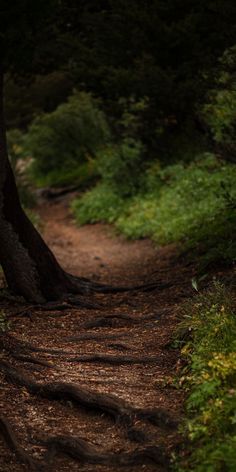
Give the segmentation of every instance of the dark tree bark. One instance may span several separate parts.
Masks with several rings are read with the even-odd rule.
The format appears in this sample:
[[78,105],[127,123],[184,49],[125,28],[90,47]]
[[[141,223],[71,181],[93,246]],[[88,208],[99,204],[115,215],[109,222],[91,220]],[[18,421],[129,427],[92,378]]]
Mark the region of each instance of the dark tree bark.
[[60,266],[52,253],[45,243],[42,238],[26,215],[21,205],[14,177],[8,157],[6,138],[6,132],[4,120],[3,97],[3,72],[0,70],[0,260],[9,288],[15,293],[21,295],[31,302],[41,303],[45,301],[58,299],[67,293],[71,292],[75,292],[75,284]]

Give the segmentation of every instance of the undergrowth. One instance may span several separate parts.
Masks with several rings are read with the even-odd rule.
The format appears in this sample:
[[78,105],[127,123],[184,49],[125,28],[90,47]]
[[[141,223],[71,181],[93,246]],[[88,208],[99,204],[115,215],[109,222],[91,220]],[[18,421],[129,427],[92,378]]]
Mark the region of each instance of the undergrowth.
[[159,244],[166,244],[179,241],[185,249],[196,249],[204,254],[204,267],[213,261],[223,260],[229,262],[236,258],[235,232],[236,228],[236,168],[233,164],[223,163],[211,154],[204,154],[188,165],[181,163],[161,169],[157,161],[146,171],[141,189],[133,196],[124,198],[113,184],[104,180],[73,203],[73,209],[76,220],[79,224],[83,224],[97,221],[110,222],[114,223],[117,229],[127,237],[135,239],[139,238],[150,237]]
[[94,223],[99,221],[104,222],[112,223],[116,221],[119,216],[125,211],[125,201],[108,186],[105,184],[101,183],[91,190],[87,192],[80,198],[73,201],[72,205],[72,209],[78,224],[82,225],[89,223]]
[[233,291],[225,287],[217,281],[205,294],[199,294],[194,300],[187,303],[184,307],[184,320],[179,328],[182,333],[182,354],[186,359],[188,364],[185,368],[179,381],[181,387],[187,391],[187,418],[183,427],[183,431],[190,444],[190,451],[184,452],[175,469],[179,472],[187,471],[198,472],[221,472],[225,471],[232,472],[236,470],[236,322],[235,301]]

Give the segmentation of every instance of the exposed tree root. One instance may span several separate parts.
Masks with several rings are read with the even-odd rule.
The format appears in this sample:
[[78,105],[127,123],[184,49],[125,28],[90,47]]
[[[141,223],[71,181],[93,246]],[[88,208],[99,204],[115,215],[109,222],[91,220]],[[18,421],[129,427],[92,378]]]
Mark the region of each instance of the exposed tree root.
[[56,382],[47,382],[43,383],[35,381],[28,377],[24,372],[17,370],[8,363],[1,360],[0,363],[0,369],[11,382],[26,388],[29,392],[51,399],[67,399],[75,402],[75,404],[107,413],[115,419],[120,421],[127,425],[132,424],[134,418],[143,419],[150,421],[153,424],[164,427],[173,428],[177,427],[177,422],[165,411],[161,409],[153,409],[153,410],[134,407],[131,406],[124,401],[115,396],[93,392],[72,383]]
[[158,289],[162,289],[167,288],[173,285],[173,282],[164,283],[159,281],[147,283],[140,284],[132,286],[112,286],[91,281],[91,280],[86,278],[80,277],[67,273],[68,278],[77,286],[80,291],[81,289],[83,293],[90,293],[92,292],[112,294],[134,291],[150,291]]
[[[118,356],[106,354],[96,353],[91,354],[86,354],[74,357],[69,357],[62,360],[65,362],[73,362],[96,363],[103,363],[113,365],[134,364],[138,364],[142,363],[147,364],[154,363],[158,361],[160,357],[154,357],[146,356],[140,357],[120,355]],[[65,357],[65,352],[64,355]]]
[[[30,312],[32,310],[38,310],[47,312],[54,311],[64,311],[69,309],[76,308],[81,307],[79,308],[94,309],[101,309],[104,307],[97,303],[85,299],[81,297],[69,295],[68,294],[64,296],[63,301],[59,302],[46,302],[43,304],[38,304],[30,305],[19,311],[13,314],[8,315],[8,318],[20,317],[28,317],[32,316]],[[56,312],[53,316],[57,316]]]
[[127,351],[132,350],[132,347],[131,347],[124,343],[112,343],[108,344],[108,347],[114,349],[121,350],[121,351],[125,350]]
[[95,310],[104,308],[104,306],[96,302],[87,299],[85,295],[90,295],[95,293],[106,294],[114,294],[135,291],[150,291],[158,289],[161,290],[169,287],[173,285],[173,283],[167,283],[153,282],[132,286],[113,286],[97,283],[82,277],[77,277],[71,274],[64,273],[65,279],[68,283],[68,288],[67,292],[63,293],[58,301],[47,301],[41,304],[36,303],[25,308],[19,312],[8,316],[10,317],[21,316],[28,316],[31,320],[31,315],[30,310],[51,311],[63,311],[68,309],[77,308],[95,309]]
[[100,309],[100,311],[103,307],[102,305],[97,303],[86,300],[85,301],[82,297],[74,296],[68,296],[70,297],[66,298],[66,302],[67,302],[69,307],[77,307],[91,309],[96,309],[94,310]]
[[[35,346],[29,343],[14,338],[8,334],[3,334],[5,335],[0,336],[0,346],[8,352],[14,357],[21,360],[18,356],[27,356],[29,352],[39,352],[47,354],[60,355],[65,356],[66,354],[70,355],[75,353],[67,353],[61,349],[47,348]],[[61,340],[70,343],[82,342],[87,341],[93,341],[93,340],[98,342],[103,341],[114,341],[120,338],[126,338],[128,334],[124,333],[111,334],[89,333],[82,333],[82,335],[67,337]],[[123,343],[117,343],[110,343],[108,346],[113,348],[131,350],[133,348]]]
[[[113,365],[134,364],[138,364],[142,363],[147,364],[154,363],[158,361],[160,357],[154,356],[153,357],[147,356],[143,356],[139,357],[135,356],[122,355],[116,356],[112,354],[92,353],[94,354],[84,354],[79,356],[71,357],[75,353],[66,352],[62,350],[42,348],[30,346],[31,351],[39,352],[47,354],[51,354],[54,356],[63,358],[63,362],[74,363],[103,363]],[[37,359],[31,356],[17,352],[11,353],[12,357],[20,361],[32,363],[40,365],[51,368],[55,367],[50,363],[45,360]],[[122,349],[128,349],[126,346],[118,345],[118,348],[122,346]]]
[[43,366],[43,367],[52,368],[56,369],[56,367],[51,363],[45,360],[38,359],[32,358],[34,357],[19,354],[15,353],[11,353],[12,357],[22,362],[30,363]]
[[31,472],[36,471],[49,471],[55,458],[58,453],[63,453],[81,462],[99,465],[124,466],[130,466],[139,465],[149,461],[166,466],[170,463],[166,455],[163,447],[157,446],[146,446],[140,449],[136,449],[132,452],[114,453],[98,450],[90,443],[81,438],[77,438],[64,436],[57,436],[38,440],[36,445],[40,445],[47,449],[42,461],[33,459],[20,445],[9,423],[4,417],[0,417],[0,430],[8,446],[16,455],[19,460],[29,466]]
[[[45,354],[50,354],[54,356],[62,357],[64,362],[104,363],[113,365],[132,364],[138,364],[142,363],[147,364],[158,362],[159,357],[155,356],[142,356],[140,357],[128,355],[121,355],[117,356],[112,354],[101,353],[83,354],[76,357],[73,352],[67,352],[62,349],[45,348],[31,345],[31,344],[17,340],[12,341],[12,338],[10,342],[0,343],[14,358],[25,362],[29,362],[52,368],[52,364],[44,360],[36,359],[28,355],[28,351],[35,352],[39,352]],[[111,346],[115,348],[129,349],[129,346],[123,345],[117,345]],[[84,337],[83,339],[94,339],[89,337]],[[107,339],[107,337],[102,337],[102,339]],[[114,337],[110,338],[114,340]],[[97,339],[96,335],[95,339]]]
[[151,441],[150,435],[141,430],[134,427],[131,427],[127,429],[127,438],[131,441],[139,443],[147,443]]
[[13,431],[11,426],[8,421],[5,417],[1,416],[0,419],[0,430],[4,438],[7,445],[16,455],[18,459],[29,466],[31,472],[40,470],[39,463],[39,462],[33,459],[20,445]]
[[35,352],[40,352],[48,354],[58,354],[65,355],[65,351],[63,350],[54,349],[37,347],[38,346],[33,346],[29,343],[16,339],[9,335],[4,333],[5,334],[0,335],[0,347],[4,349],[12,355],[14,351],[15,358],[18,354],[21,355],[27,355],[28,351]]
[[32,307],[35,309],[38,309],[42,311],[62,311],[66,310],[69,308],[77,307],[91,309],[100,309],[103,307],[99,304],[91,301],[78,296],[73,296],[68,294],[63,298],[63,302],[59,303],[52,302],[48,302],[40,305],[38,304]]
[[81,328],[86,329],[90,329],[102,327],[113,327],[115,319],[116,320],[122,320],[130,322],[136,324],[141,323],[145,321],[157,320],[160,317],[170,312],[170,310],[163,310],[161,311],[153,314],[147,315],[140,317],[136,317],[126,314],[121,313],[117,314],[116,313],[107,315],[90,320],[81,325]]
[[63,436],[56,436],[48,439],[39,441],[43,446],[47,447],[48,451],[45,457],[50,463],[57,453],[63,453],[77,460],[91,464],[97,464],[119,466],[129,466],[144,464],[147,460],[159,464],[167,466],[169,462],[163,448],[156,446],[146,446],[141,449],[137,449],[131,452],[116,453],[106,452],[100,452],[88,442],[83,439]]
[[23,318],[25,318],[23,317],[28,318],[32,321],[33,321],[33,316],[31,311],[25,309],[15,313],[11,313],[7,315],[7,319],[17,318],[21,317]]
[[75,336],[70,336],[63,338],[63,341],[70,342],[77,342],[94,340],[97,341],[102,341],[111,340],[119,338],[127,337],[127,334],[125,333],[110,334],[90,333],[82,333],[82,334]]

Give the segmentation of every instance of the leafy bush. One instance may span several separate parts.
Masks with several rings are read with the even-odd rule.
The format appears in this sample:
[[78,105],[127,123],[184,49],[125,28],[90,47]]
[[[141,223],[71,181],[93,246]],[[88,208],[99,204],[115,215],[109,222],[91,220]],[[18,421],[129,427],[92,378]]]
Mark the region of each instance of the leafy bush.
[[137,193],[141,186],[142,180],[142,169],[143,159],[142,154],[143,148],[140,142],[130,138],[126,138],[119,144],[115,146],[115,145],[102,151],[100,158],[98,161],[98,170],[104,183],[112,188],[114,192],[124,198],[129,197]]
[[81,198],[75,200],[72,204],[72,209],[74,213],[76,220],[79,224],[94,223],[99,221],[113,223],[118,217],[122,213],[125,202],[110,187],[100,183],[96,187],[91,190],[87,191]]
[[[99,108],[98,103],[89,93],[77,93],[69,98],[67,103],[60,105],[56,110],[51,113],[41,115],[35,119],[29,129],[26,139],[26,147],[29,154],[33,157],[32,174],[38,184],[54,185],[81,182],[91,178],[96,172],[96,167],[94,161],[99,151],[106,146],[110,139],[110,132],[104,114]],[[86,165],[89,167],[85,170]]]
[[180,379],[180,385],[185,387],[188,393],[187,406],[187,418],[183,430],[190,442],[191,450],[187,457],[183,456],[177,468],[178,471],[210,472],[225,471],[233,472],[236,468],[236,419],[235,415],[236,401],[236,319],[234,295],[219,283],[215,283],[213,287],[204,294],[198,295],[195,300],[186,304],[183,310],[185,318],[181,325],[181,330],[187,330],[189,336],[182,349],[182,354],[188,359],[188,365]]

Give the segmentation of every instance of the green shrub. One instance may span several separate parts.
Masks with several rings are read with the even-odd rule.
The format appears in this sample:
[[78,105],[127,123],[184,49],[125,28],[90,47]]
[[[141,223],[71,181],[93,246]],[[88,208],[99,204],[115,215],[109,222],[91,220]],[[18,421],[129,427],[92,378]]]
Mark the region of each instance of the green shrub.
[[148,106],[146,98],[135,101],[132,97],[129,99],[121,98],[118,103],[120,110],[120,118],[113,125],[114,138],[108,147],[101,152],[98,161],[98,171],[106,187],[111,187],[116,194],[123,198],[129,198],[137,193],[143,185],[143,172],[146,166],[144,156],[145,148],[140,138],[140,133],[143,126],[143,114]]
[[72,204],[72,209],[76,220],[79,224],[94,223],[99,221],[113,223],[118,217],[122,213],[125,202],[121,198],[121,197],[114,192],[112,188],[101,183],[91,190],[87,191],[81,198],[75,200]]
[[233,472],[236,468],[236,375],[236,319],[234,295],[218,282],[204,294],[198,295],[194,301],[188,303],[184,306],[183,313],[185,317],[180,329],[189,332],[188,338],[184,343],[181,354],[188,359],[188,365],[180,379],[180,384],[188,391],[187,408],[187,417],[182,430],[190,442],[190,450],[187,455],[183,455],[176,469],[180,471],[205,472],[217,472],[226,471]]
[[142,171],[143,159],[142,155],[143,149],[141,143],[131,138],[125,138],[120,144],[112,146],[102,151],[101,155],[98,161],[98,170],[104,183],[112,188],[114,192],[124,198],[130,197],[138,192],[141,186],[143,177]]
[[[77,92],[69,98],[67,103],[60,105],[54,112],[42,115],[36,118],[29,128],[26,139],[26,147],[29,154],[33,157],[32,174],[36,182],[41,185],[58,185],[81,182],[85,181],[97,172],[94,163],[94,161],[101,148],[105,147],[110,140],[110,132],[104,114],[99,108],[98,103],[90,94]],[[87,164],[89,170],[84,170]]]

